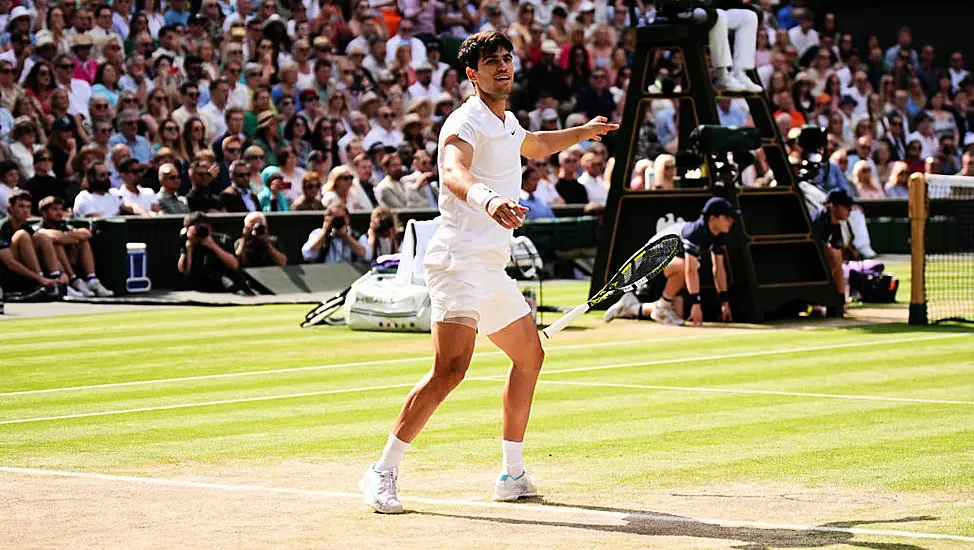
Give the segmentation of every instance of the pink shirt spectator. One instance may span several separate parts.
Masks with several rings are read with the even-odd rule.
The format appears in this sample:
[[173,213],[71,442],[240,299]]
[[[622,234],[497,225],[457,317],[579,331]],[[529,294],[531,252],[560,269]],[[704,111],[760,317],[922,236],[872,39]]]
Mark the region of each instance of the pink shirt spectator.
[[95,76],[97,71],[98,65],[97,61],[93,59],[90,59],[85,62],[82,62],[76,58],[75,61],[75,71],[73,77],[74,78],[82,80],[86,82],[90,85],[94,83]]

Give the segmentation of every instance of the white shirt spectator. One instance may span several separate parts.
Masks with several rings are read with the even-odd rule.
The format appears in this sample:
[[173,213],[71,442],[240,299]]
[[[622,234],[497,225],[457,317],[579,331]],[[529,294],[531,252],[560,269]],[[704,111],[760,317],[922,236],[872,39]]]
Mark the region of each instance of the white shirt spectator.
[[0,181],[0,217],[6,217],[8,214],[9,197],[19,190],[16,188],[12,188]]
[[[411,47],[412,53],[412,57],[411,66],[415,69],[426,60],[427,55],[426,48],[422,41],[415,37],[411,37],[408,41]],[[407,39],[402,37],[397,34],[390,38],[386,44],[386,63],[391,64],[395,59],[395,53],[400,44],[404,43]]]
[[228,106],[237,106],[248,110],[250,106],[251,97],[247,87],[238,83],[232,83],[234,87],[229,94],[227,102]]
[[227,129],[225,121],[225,116],[226,106],[222,111],[211,102],[210,102],[198,110],[207,128],[206,139],[208,143],[212,143],[216,138],[226,133]]
[[434,79],[428,87],[423,87],[421,83],[418,81],[408,87],[408,93],[411,98],[429,99],[432,103],[436,101],[441,93],[441,89],[436,85]]
[[[86,119],[90,119],[88,104],[91,97],[91,87],[86,81],[72,77],[70,88],[63,87],[68,94],[70,103],[69,114],[81,114]],[[146,91],[151,91],[151,80]],[[120,81],[120,88],[122,89]]]
[[403,136],[401,132],[393,128],[392,130],[386,130],[378,124],[373,124],[372,128],[363,141],[363,146],[366,151],[376,143],[381,143],[386,146],[390,146],[398,148],[403,142]]
[[138,206],[147,212],[152,212],[154,205],[158,204],[158,199],[156,195],[151,189],[138,187],[138,193],[130,191],[127,187],[124,186],[116,189],[111,189],[110,192],[122,200]]
[[596,177],[591,176],[588,172],[583,172],[577,181],[585,187],[589,202],[598,204],[605,205],[607,200],[607,190],[604,183],[603,177],[600,175]]
[[951,79],[952,85],[952,89],[955,93],[959,90],[961,82],[970,75],[970,72],[964,69],[959,70],[955,70],[952,66],[948,68],[948,73]]
[[[123,91],[133,93],[137,93],[140,85],[135,81],[133,77],[128,74],[124,74],[119,80],[119,88]],[[145,78],[146,87],[145,88],[147,94],[151,93],[154,88],[153,80]],[[86,84],[84,81],[79,81]]]
[[853,111],[854,118],[868,115],[868,99],[871,92],[868,88],[865,93],[861,92],[856,86],[850,87],[842,90],[842,94],[850,96],[856,100],[857,104]]
[[33,151],[28,148],[18,141],[15,141],[10,144],[10,149],[23,171],[24,175],[27,179],[34,177],[33,156]]
[[534,194],[535,198],[541,200],[547,204],[550,205],[561,199],[555,187],[555,183],[544,178],[539,180],[537,188]]
[[915,131],[908,135],[906,142],[908,143],[915,140],[920,142],[922,146],[921,153],[921,158],[925,159],[929,157],[936,157],[939,149],[939,141],[936,135],[934,134],[928,137],[923,135],[918,131]]
[[113,20],[113,27],[112,29],[115,34],[122,37],[128,37],[129,33],[129,20],[117,12],[113,12],[112,18]]
[[815,29],[811,29],[806,33],[802,32],[800,25],[792,28],[788,30],[789,37],[792,43],[796,48],[800,56],[804,55],[807,50],[814,46],[818,46],[820,42],[818,33]]
[[86,217],[92,214],[96,214],[100,217],[110,217],[119,215],[122,203],[122,199],[111,193],[95,194],[91,193],[87,190],[82,190],[75,199],[73,210],[75,217]]

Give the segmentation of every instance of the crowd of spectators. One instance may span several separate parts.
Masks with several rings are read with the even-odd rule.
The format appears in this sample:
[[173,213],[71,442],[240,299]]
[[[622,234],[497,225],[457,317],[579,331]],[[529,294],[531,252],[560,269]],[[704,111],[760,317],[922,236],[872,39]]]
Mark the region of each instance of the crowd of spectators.
[[[16,0],[0,4],[0,218],[7,215],[8,199],[20,191],[29,191],[33,216],[47,197],[58,197],[72,217],[242,212],[322,211],[323,226],[310,235],[302,250],[305,261],[372,258],[380,237],[354,234],[338,226],[348,213],[381,209],[377,219],[389,219],[392,208],[436,208],[438,196],[437,133],[446,116],[475,91],[460,66],[443,61],[471,33],[495,28],[507,32],[515,45],[516,85],[509,104],[526,129],[540,130],[579,126],[597,115],[620,121],[635,47],[626,2],[577,0],[351,0],[115,0],[107,4]],[[762,20],[757,36],[755,65],[784,135],[809,122],[827,128],[833,171],[828,185],[846,188],[858,198],[902,197],[908,171],[974,175],[973,143],[974,80],[964,68],[964,56],[914,44],[908,27],[901,30],[895,44],[883,44],[883,37],[846,32],[833,14],[814,14],[799,0],[780,6],[773,0],[761,0]],[[605,205],[611,141],[604,142],[585,142],[545,161],[525,161],[522,201],[539,206],[530,215],[546,215],[555,204]],[[636,146],[642,157],[632,179],[637,190],[678,186],[675,159],[678,109],[654,107],[647,115]],[[727,124],[750,124],[745,101],[721,98],[720,117]],[[679,51],[656,56],[663,76],[678,83],[683,66]],[[653,3],[640,0],[640,21],[652,20]],[[759,154],[757,174],[747,182],[760,185],[767,169]],[[232,239],[216,246],[240,259]],[[278,255],[248,253],[280,264]],[[258,242],[251,223],[242,236]],[[202,222],[187,219],[186,230]]]

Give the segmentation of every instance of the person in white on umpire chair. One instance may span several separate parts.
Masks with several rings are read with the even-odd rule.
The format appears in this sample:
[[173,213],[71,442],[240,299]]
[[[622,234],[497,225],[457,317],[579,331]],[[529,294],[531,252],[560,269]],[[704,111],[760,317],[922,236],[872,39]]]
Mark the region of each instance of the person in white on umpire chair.
[[411,390],[379,460],[365,472],[360,484],[366,503],[380,513],[403,513],[398,495],[397,480],[399,466],[408,446],[449,393],[460,384],[470,363],[478,330],[486,334],[513,362],[503,394],[503,472],[495,485],[494,499],[507,501],[538,495],[524,468],[521,452],[533,395],[544,354],[530,310],[516,283],[505,274],[513,229],[521,226],[526,208],[518,205],[521,180],[520,155],[542,159],[581,141],[597,139],[618,127],[601,117],[567,130],[534,133],[525,131],[514,114],[504,109],[513,85],[514,71],[511,40],[498,31],[486,31],[467,38],[460,48],[459,58],[477,92],[447,118],[440,133],[438,162],[442,185],[439,197],[441,222],[427,249],[424,262],[432,307],[434,364],[430,372]]

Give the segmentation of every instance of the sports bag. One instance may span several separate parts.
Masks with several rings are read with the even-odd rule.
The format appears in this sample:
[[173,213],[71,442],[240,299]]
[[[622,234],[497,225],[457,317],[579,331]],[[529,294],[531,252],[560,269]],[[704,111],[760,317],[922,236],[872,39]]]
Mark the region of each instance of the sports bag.
[[431,332],[431,305],[428,291],[425,285],[404,284],[397,282],[395,273],[382,273],[370,272],[352,284],[345,299],[344,308],[345,322],[351,330],[386,331],[397,332]]

